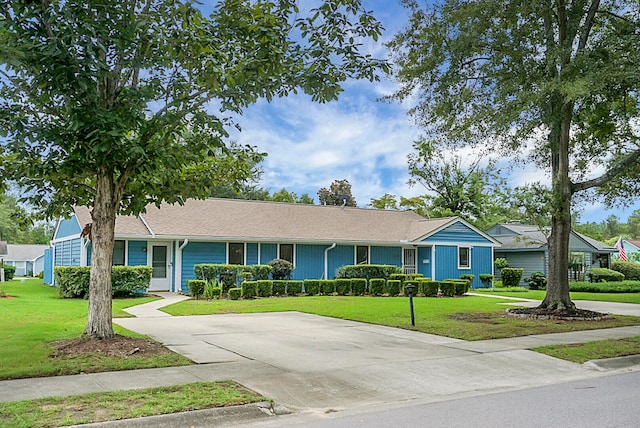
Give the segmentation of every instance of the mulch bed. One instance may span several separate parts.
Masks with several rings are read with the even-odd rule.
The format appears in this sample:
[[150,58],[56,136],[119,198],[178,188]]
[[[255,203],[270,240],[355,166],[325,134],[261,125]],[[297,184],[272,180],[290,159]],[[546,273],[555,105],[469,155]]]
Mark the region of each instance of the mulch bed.
[[581,321],[597,321],[615,319],[610,315],[582,309],[566,310],[561,310],[545,308],[511,308],[506,310],[507,316],[529,319],[556,320]]
[[116,335],[115,337],[106,339],[88,338],[83,337],[52,342],[52,345],[55,349],[51,356],[52,358],[63,357],[71,357],[89,354],[100,354],[108,356],[125,357],[146,355],[147,356],[171,353],[172,352],[158,343],[147,339],[133,338]]

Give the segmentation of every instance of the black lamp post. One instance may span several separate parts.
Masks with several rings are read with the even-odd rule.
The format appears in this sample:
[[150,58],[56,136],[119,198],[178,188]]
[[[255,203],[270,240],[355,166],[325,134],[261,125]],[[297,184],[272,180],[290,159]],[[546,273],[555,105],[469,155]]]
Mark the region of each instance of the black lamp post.
[[416,286],[412,283],[408,283],[405,287],[405,292],[409,297],[410,308],[411,326],[415,326],[414,308],[413,305],[413,294],[415,290]]

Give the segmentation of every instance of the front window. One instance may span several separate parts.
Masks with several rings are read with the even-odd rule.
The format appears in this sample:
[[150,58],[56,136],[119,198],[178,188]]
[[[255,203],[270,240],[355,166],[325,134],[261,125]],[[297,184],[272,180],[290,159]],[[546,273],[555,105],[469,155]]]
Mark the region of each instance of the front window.
[[114,243],[113,256],[113,260],[112,264],[115,266],[125,266],[125,240],[115,240]]
[[294,245],[292,244],[280,244],[279,247],[279,258],[285,260],[289,261],[290,263],[294,264]]
[[459,247],[458,250],[459,268],[462,269],[468,269],[471,267],[470,258],[470,248],[468,247]]
[[356,264],[368,264],[369,262],[369,247],[367,246],[357,246],[356,249]]
[[229,264],[240,265],[244,265],[244,243],[229,243]]

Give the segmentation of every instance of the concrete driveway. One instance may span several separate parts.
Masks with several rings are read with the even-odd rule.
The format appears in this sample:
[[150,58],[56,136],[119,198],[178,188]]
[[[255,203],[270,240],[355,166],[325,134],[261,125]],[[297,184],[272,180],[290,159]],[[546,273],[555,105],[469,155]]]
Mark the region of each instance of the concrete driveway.
[[545,385],[601,376],[606,373],[593,366],[570,363],[525,350],[530,347],[553,343],[592,341],[607,338],[640,335],[640,327],[636,327],[475,342],[469,342],[410,331],[294,312],[277,313],[171,317],[154,312],[136,309],[138,318],[120,318],[113,321],[127,329],[150,336],[201,365],[188,369],[204,380],[232,379],[271,398],[292,410],[323,413],[369,406],[408,404],[413,401],[428,402]]

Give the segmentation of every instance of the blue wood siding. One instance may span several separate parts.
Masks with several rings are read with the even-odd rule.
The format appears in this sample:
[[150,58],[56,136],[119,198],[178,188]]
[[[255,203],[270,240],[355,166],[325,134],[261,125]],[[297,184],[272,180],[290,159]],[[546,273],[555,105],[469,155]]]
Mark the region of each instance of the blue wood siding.
[[422,274],[426,278],[431,278],[432,275],[431,258],[432,247],[418,247],[417,252],[417,261],[416,259],[417,267],[417,273]]
[[260,264],[268,264],[272,260],[277,258],[277,244],[261,244],[260,253]]
[[55,245],[55,266],[79,266],[80,262],[81,240],[78,238],[70,240],[58,242]]
[[343,246],[339,245],[333,249],[328,252],[328,278],[334,278],[338,268],[345,265],[353,265],[355,261],[354,258],[355,257],[354,246]]
[[53,249],[49,248],[44,251],[44,266],[43,277],[44,283],[49,285],[53,284]]
[[249,265],[253,265],[258,264],[258,244],[256,243],[247,243],[246,246],[246,255],[245,253],[246,260],[246,264]]
[[402,247],[390,247],[370,246],[370,264],[377,264],[402,266]]
[[207,263],[216,264],[222,264],[226,263],[226,244],[221,242],[190,242],[182,251],[182,265],[181,284],[184,288],[188,280],[195,279],[194,266],[197,264]]
[[[316,245],[298,244],[296,247],[296,267],[292,274],[293,279],[299,280],[310,279],[320,279],[323,277],[324,267],[324,258],[325,250],[331,246],[329,245]],[[330,250],[329,253],[334,250]]]
[[470,285],[475,288],[483,287],[479,277],[480,274],[492,272],[492,264],[491,247],[471,247],[471,269],[458,269],[458,246],[444,246],[438,245],[436,248],[435,260],[436,266],[436,280],[440,281],[445,279],[460,278],[461,274],[470,273],[475,275],[474,282]]
[[58,239],[66,237],[80,234],[82,230],[74,214],[68,219],[62,219],[59,224],[54,239]]
[[128,241],[128,257],[127,261],[129,266],[144,266],[148,264],[147,257],[147,241]]
[[456,222],[424,240],[424,242],[443,242],[462,243],[460,242],[469,243],[491,243],[491,241],[466,225],[461,222]]

